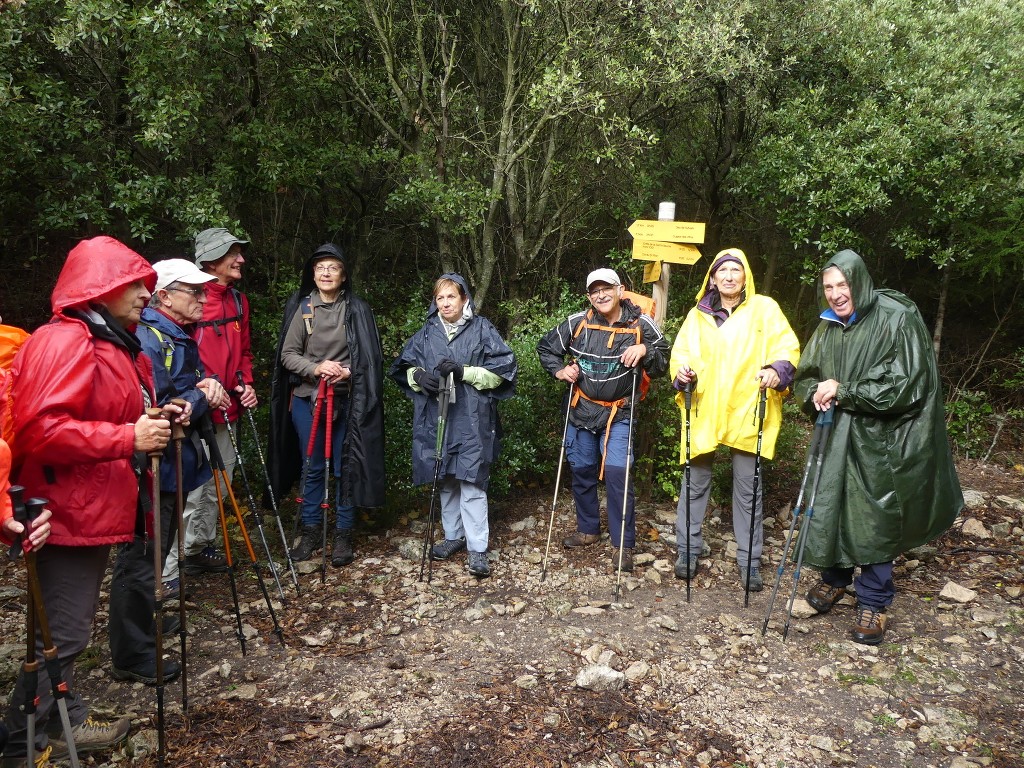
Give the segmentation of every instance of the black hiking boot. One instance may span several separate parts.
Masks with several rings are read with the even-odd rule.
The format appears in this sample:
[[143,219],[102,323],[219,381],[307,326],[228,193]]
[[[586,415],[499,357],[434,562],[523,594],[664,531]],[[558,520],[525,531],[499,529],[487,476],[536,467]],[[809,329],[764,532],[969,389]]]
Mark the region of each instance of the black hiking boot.
[[351,529],[343,529],[335,532],[331,562],[334,567],[341,567],[352,563],[355,557],[351,539],[352,533]]
[[322,536],[322,531],[320,526],[302,526],[300,530],[300,539],[298,544],[291,551],[292,560],[296,562],[305,561],[310,559],[315,551],[321,548]]

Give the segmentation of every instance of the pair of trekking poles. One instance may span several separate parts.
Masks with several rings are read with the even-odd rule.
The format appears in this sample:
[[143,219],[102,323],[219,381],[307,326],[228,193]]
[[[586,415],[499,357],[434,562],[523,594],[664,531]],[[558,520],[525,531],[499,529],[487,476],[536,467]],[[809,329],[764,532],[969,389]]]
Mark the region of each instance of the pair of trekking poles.
[[[621,514],[621,520],[614,597],[617,601],[620,594],[623,560],[625,547],[624,542],[629,495],[629,486],[633,461],[633,444],[634,418],[637,381],[641,374],[641,368],[639,364],[632,369],[631,378],[630,406],[627,445],[626,467]],[[566,441],[568,433],[569,416],[572,408],[576,383],[571,382],[567,398],[567,402],[555,488],[550,515],[548,531],[540,581],[545,582],[556,511],[557,501],[566,449]]]
[[[243,656],[246,652],[234,567],[224,502],[224,492],[229,499],[259,585],[274,625],[274,631],[283,646],[284,638],[239,506],[235,498],[224,460],[217,443],[211,419],[207,413],[199,422],[200,433],[210,452],[221,528],[235,614],[237,635]],[[160,468],[163,450],[149,453],[150,467],[153,476],[154,520],[153,550],[155,587],[155,649],[158,749],[158,765],[163,766],[166,753],[164,704],[163,621],[164,590],[162,576],[164,554],[161,540],[160,503]],[[146,415],[154,419],[166,418],[170,421],[175,458],[177,546],[178,562],[184,565],[184,479],[182,461],[182,444],[185,437],[184,429],[174,416],[160,408],[149,408]],[[179,597],[178,601],[182,691],[182,710],[187,713],[188,706],[186,590],[185,570],[182,566],[179,570]],[[247,479],[236,439],[230,424],[225,423],[243,480],[252,513],[268,556],[271,570],[283,598],[283,593],[264,533],[260,514]],[[188,407],[184,400],[172,398],[171,403],[181,408]],[[255,433],[255,423],[249,410],[245,409],[249,416]],[[226,492],[221,491],[222,482]]]
[[58,708],[63,734],[72,768],[81,768],[67,706],[68,686],[62,675],[58,651],[52,639],[37,569],[35,547],[25,550],[23,544],[30,537],[30,524],[43,510],[48,500],[39,498],[24,499],[24,487],[15,485],[8,490],[12,503],[14,519],[23,525],[24,530],[18,541],[10,548],[9,555],[13,561],[23,554],[27,573],[26,652],[22,668],[24,701],[22,706],[26,719],[26,732],[27,766],[35,766],[35,719],[38,679],[40,665],[36,655],[36,626],[42,639],[44,671],[50,679],[51,691]]

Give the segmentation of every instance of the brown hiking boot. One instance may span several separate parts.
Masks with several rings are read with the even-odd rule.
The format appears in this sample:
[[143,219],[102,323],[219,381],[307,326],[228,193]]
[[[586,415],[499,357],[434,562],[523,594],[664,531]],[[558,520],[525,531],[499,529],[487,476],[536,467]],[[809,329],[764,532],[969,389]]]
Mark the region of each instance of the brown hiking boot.
[[860,604],[857,604],[857,622],[851,630],[851,637],[854,642],[867,645],[876,646],[882,642],[886,630],[887,616],[884,608],[878,609]]
[[[623,572],[628,573],[632,572],[634,568],[633,553],[633,548],[623,548],[621,559]],[[612,548],[611,562],[613,569],[618,569],[619,563],[619,548]]]
[[841,600],[847,593],[846,588],[832,586],[822,580],[817,583],[807,594],[806,599],[809,604],[819,613],[823,614],[829,612],[835,604]]
[[598,542],[600,537],[599,534],[588,534],[577,531],[563,540],[563,546],[567,548],[576,548],[588,546]]

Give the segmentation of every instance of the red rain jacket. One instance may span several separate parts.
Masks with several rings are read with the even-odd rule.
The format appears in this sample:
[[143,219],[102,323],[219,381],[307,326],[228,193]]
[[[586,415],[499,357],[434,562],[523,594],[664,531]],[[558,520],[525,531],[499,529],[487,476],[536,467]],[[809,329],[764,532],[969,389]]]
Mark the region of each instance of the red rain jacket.
[[[241,371],[246,384],[253,385],[249,306],[247,298],[236,290],[215,282],[206,283],[207,299],[203,312],[202,320],[197,326],[194,336],[198,344],[205,375],[217,377],[230,393],[238,384],[236,372]],[[232,397],[227,416],[233,422],[239,418],[238,398]],[[224,423],[223,413],[219,410],[212,413],[213,421]]]
[[80,242],[69,254],[51,297],[53,317],[24,343],[11,368],[13,377],[14,469],[18,482],[26,487],[25,497],[46,497],[52,514],[49,544],[69,546],[95,546],[130,541],[134,533],[139,485],[132,464],[135,422],[143,412],[142,384],[152,393],[152,371],[146,354],[131,355],[125,347],[94,336],[83,321],[64,315],[65,308],[80,307],[139,280],[152,292],[157,275],[143,257],[111,237],[99,237]]

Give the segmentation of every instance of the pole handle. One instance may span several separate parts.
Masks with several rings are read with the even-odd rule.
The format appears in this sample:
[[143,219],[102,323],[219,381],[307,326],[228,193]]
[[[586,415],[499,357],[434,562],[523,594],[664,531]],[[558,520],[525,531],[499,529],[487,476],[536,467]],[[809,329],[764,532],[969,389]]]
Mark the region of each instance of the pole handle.
[[[173,420],[169,416],[162,408],[158,407],[145,408],[145,413],[148,418],[152,420],[166,419],[173,424]],[[162,450],[157,450],[147,453],[150,459],[158,458],[162,456],[163,452]]]
[[[11,498],[13,513],[13,519],[23,525],[25,530],[22,536],[28,536],[28,525],[29,521],[27,509],[23,498],[25,487],[18,485],[13,485],[8,489],[8,494]],[[9,556],[12,561],[17,559],[21,555],[23,550],[22,543],[22,537],[19,537],[9,549]]]
[[[185,437],[184,427],[179,422],[172,418],[171,421],[172,441],[176,441],[183,440]],[[172,398],[169,402],[185,410],[188,406],[188,402],[181,398]]]
[[830,405],[829,409],[826,410],[819,413],[815,422],[816,426],[825,427],[831,427],[834,419],[834,407]]

